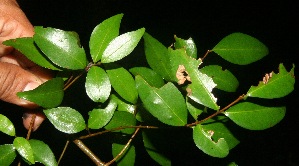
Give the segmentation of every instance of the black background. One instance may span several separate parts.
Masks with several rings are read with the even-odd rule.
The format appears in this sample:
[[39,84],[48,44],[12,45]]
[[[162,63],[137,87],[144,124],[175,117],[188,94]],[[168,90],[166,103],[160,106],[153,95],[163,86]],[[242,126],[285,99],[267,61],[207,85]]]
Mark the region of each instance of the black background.
[[[289,71],[298,55],[298,19],[296,10],[298,6],[295,0],[277,1],[244,1],[230,0],[226,1],[206,0],[157,1],[117,0],[88,0],[74,1],[29,0],[18,2],[33,25],[39,25],[75,31],[80,35],[82,45],[87,48],[90,35],[94,27],[105,19],[119,13],[124,13],[120,30],[122,34],[145,26],[146,31],[166,46],[170,46],[173,41],[173,34],[185,39],[192,37],[197,45],[199,57],[203,55],[207,49],[211,49],[224,37],[234,32],[241,32],[255,37],[264,43],[270,50],[269,55],[263,59],[247,66],[239,66],[230,64],[217,57],[207,56],[206,62],[213,64],[220,64],[232,71],[240,80],[240,88],[237,95],[245,93],[251,85],[256,85],[263,75],[273,70],[277,72],[278,64],[283,63]],[[227,158],[221,159],[209,157],[201,153],[194,145],[184,144],[178,141],[176,142],[183,145],[174,145],[170,148],[173,165],[226,165],[233,160],[240,165],[299,165],[298,120],[299,115],[297,110],[298,88],[293,92],[283,99],[269,103],[277,105],[287,105],[286,117],[277,125],[272,128],[262,131],[250,131],[238,128],[234,129],[241,143],[231,151]],[[52,126],[46,121],[37,132],[31,136],[43,140],[52,147],[58,148],[53,150],[57,158],[64,144],[65,137],[59,133],[50,129]],[[92,165],[88,158],[72,145],[60,165]],[[21,125],[21,114],[20,108],[2,103],[0,112],[7,115],[16,124]],[[139,64],[144,54],[141,46],[134,51],[132,56],[127,57],[124,63],[129,66]],[[153,161],[147,159],[146,153],[140,153],[144,155],[137,165],[156,165]],[[25,136],[26,131],[21,126],[17,131],[18,135]],[[91,142],[93,148],[98,152],[104,147],[97,147],[96,142]],[[79,94],[68,94],[79,98],[83,95]],[[86,108],[79,108],[87,112]],[[96,138],[104,141],[104,138]],[[295,75],[298,73],[296,68]],[[224,103],[228,101],[219,101]]]

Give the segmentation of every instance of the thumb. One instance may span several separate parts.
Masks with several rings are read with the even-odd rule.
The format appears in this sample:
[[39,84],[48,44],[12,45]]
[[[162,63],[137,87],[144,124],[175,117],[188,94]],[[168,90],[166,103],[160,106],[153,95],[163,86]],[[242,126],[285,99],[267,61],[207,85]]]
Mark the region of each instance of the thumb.
[[33,108],[37,105],[33,103],[19,98],[16,93],[19,92],[31,90],[35,88],[41,84],[42,82],[40,79],[30,72],[17,65],[9,63],[4,62],[0,62],[0,99],[4,101],[28,108]]

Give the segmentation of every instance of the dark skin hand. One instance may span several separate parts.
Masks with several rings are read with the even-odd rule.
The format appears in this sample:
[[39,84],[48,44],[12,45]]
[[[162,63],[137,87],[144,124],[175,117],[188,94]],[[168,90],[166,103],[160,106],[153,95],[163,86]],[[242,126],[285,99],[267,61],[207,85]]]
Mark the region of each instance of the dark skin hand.
[[18,98],[16,94],[18,92],[26,91],[31,90],[35,88],[52,77],[52,73],[48,70],[36,65],[19,52],[13,48],[3,45],[2,42],[6,40],[22,37],[31,37],[34,35],[34,31],[33,27],[15,0],[0,0],[0,100],[15,104],[25,108],[30,111],[25,112],[23,118],[23,124],[28,130],[30,123],[33,114],[36,114],[33,130],[37,129],[45,118],[45,116],[40,112],[35,111],[33,110],[39,106],[31,102]]

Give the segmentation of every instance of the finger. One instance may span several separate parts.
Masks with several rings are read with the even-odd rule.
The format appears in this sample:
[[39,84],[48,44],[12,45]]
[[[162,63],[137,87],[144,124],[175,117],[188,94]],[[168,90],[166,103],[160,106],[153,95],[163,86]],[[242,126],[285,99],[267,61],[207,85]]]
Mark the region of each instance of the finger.
[[[22,119],[23,117],[23,124],[26,129],[29,130],[30,126],[32,125],[32,131],[36,131],[42,123],[44,121],[45,117],[45,115],[41,112],[35,111],[37,112],[32,111],[28,111],[24,113]],[[32,124],[32,118],[35,116],[35,118]]]

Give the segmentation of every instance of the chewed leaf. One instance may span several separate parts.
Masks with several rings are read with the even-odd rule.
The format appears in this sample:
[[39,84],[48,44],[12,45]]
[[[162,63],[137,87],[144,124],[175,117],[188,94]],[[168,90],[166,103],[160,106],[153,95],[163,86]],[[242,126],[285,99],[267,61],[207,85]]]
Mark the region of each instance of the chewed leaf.
[[273,72],[269,74],[266,74],[262,81],[259,82],[258,86],[251,86],[251,87],[247,93],[246,96],[251,97],[256,97],[270,99],[283,97],[287,95],[294,90],[295,79],[294,72],[294,65],[290,72],[287,72],[283,64],[279,64],[279,73],[277,74]]
[[220,41],[212,50],[213,51],[218,54],[224,59],[230,62],[235,64],[244,65],[249,64],[258,60],[262,58],[268,54],[268,49],[265,45],[255,38],[245,34],[241,33],[234,33],[227,36]]
[[225,139],[221,138],[217,140],[213,140],[212,137],[214,133],[215,132],[211,130],[207,131],[203,130],[205,129],[200,125],[198,125],[194,127],[193,132],[193,139],[197,147],[205,153],[211,156],[216,157],[222,158],[226,157],[229,153],[229,147]]
[[194,40],[191,38],[190,38],[186,40],[179,38],[176,36],[174,36],[174,37],[176,41],[174,44],[176,50],[177,49],[184,48],[186,51],[187,55],[193,58],[197,58],[197,50]]
[[268,107],[262,106],[252,103],[247,102],[243,102],[233,106],[228,109],[224,114],[234,122],[238,125],[244,128],[251,130],[263,130],[269,128],[273,126],[282,120],[285,115],[286,109],[285,107]]

